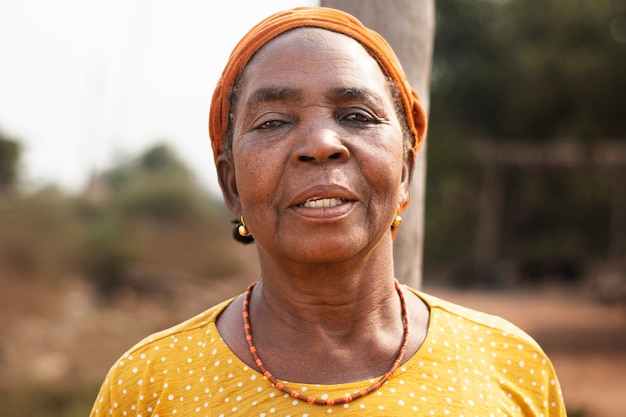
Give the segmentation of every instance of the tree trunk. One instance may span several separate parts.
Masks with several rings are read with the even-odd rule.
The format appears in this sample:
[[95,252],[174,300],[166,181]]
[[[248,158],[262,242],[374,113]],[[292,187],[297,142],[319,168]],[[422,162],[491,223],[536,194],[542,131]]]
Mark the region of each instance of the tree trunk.
[[[434,40],[435,18],[435,0],[322,0],[320,5],[345,11],[355,16],[368,27],[380,33],[391,45],[401,62],[409,81],[420,94],[424,108],[428,112],[429,104],[430,78]],[[424,208],[426,164],[426,147],[424,146],[417,157],[411,190],[411,203],[402,215],[403,222],[398,231],[394,245],[395,274],[398,280],[415,288],[421,288],[423,264]]]

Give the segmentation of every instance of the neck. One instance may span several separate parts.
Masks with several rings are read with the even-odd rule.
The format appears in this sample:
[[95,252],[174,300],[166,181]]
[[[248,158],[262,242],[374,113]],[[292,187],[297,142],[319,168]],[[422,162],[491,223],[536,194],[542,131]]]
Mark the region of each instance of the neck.
[[291,328],[309,330],[313,327],[334,331],[338,329],[348,332],[356,325],[376,326],[377,320],[388,325],[391,319],[397,320],[399,316],[399,304],[394,282],[393,259],[389,250],[387,255],[380,254],[369,256],[366,262],[350,262],[326,264],[311,264],[295,265],[290,262],[288,270],[271,261],[273,258],[261,256],[262,274],[258,288],[253,297],[252,314],[262,315],[265,319],[272,316]]

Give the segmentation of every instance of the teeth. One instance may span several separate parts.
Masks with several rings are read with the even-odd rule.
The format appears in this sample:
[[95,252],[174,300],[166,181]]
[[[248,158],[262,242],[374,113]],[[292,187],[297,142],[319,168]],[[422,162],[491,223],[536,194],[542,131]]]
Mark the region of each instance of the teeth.
[[303,207],[312,208],[331,208],[339,205],[344,202],[342,199],[334,198],[328,199],[316,199],[308,200],[304,202]]

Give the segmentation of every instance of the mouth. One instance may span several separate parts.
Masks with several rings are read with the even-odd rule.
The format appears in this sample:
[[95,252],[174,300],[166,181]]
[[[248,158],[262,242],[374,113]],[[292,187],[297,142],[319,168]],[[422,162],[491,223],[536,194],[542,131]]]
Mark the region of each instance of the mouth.
[[336,207],[348,201],[344,199],[340,198],[323,198],[313,197],[315,198],[310,198],[303,202],[298,205],[299,207],[312,208],[331,208]]
[[288,206],[296,214],[302,219],[307,221],[320,222],[337,221],[348,215],[359,203],[360,199],[357,193],[350,190],[350,188],[336,184],[315,184],[304,188],[299,192],[293,195],[293,198]]

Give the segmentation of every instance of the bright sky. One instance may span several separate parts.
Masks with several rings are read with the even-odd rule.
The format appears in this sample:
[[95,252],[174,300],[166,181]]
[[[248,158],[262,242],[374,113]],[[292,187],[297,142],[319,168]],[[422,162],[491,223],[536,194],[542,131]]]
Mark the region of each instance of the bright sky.
[[31,185],[54,183],[75,192],[85,185],[90,174],[108,168],[122,156],[135,156],[157,142],[169,143],[209,189],[218,191],[207,127],[208,110],[213,89],[231,50],[244,33],[261,19],[276,11],[301,5],[319,5],[319,0],[274,0],[270,1],[244,0],[215,1],[211,0],[110,0],[103,2],[80,0],[0,0],[0,131],[22,143],[22,177]]

